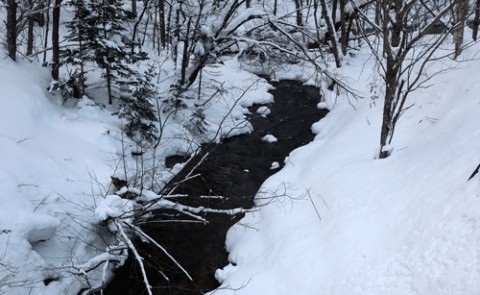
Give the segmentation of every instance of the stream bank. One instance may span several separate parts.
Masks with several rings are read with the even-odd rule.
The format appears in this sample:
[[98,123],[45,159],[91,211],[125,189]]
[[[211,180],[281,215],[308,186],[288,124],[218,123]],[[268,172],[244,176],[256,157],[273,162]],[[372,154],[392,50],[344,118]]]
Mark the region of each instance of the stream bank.
[[[224,209],[237,207],[250,208],[254,205],[254,197],[262,183],[270,176],[282,168],[286,156],[295,149],[312,141],[314,136],[311,131],[311,125],[326,115],[327,111],[318,109],[317,104],[321,101],[318,88],[304,85],[299,81],[283,80],[278,82],[270,82],[276,88],[270,91],[274,97],[275,103],[264,105],[256,105],[250,108],[251,114],[248,118],[254,129],[252,133],[225,139],[219,144],[210,144],[202,147],[202,151],[172,180],[173,184],[185,178],[187,174],[207,152],[208,156],[192,173],[201,175],[182,183],[175,189],[174,193],[189,195],[176,201],[193,206],[201,206]],[[228,264],[227,255],[224,246],[226,233],[231,226],[241,219],[241,215],[232,216],[216,214],[206,214],[205,218],[210,221],[207,225],[189,222],[179,223],[158,222],[154,220],[142,227],[144,231],[162,244],[193,277],[194,282],[190,281],[181,270],[156,248],[144,243],[137,248],[145,258],[145,263],[154,294],[171,294],[192,295],[202,294],[219,286],[214,277],[215,270]],[[130,257],[125,266],[118,270],[115,277],[103,294],[114,295],[147,294],[137,265]],[[167,212],[158,216],[157,221],[163,221],[186,217]],[[223,196],[223,198],[199,198],[199,196]],[[169,277],[168,281],[163,278],[159,269]],[[266,106],[270,114],[265,116]]]

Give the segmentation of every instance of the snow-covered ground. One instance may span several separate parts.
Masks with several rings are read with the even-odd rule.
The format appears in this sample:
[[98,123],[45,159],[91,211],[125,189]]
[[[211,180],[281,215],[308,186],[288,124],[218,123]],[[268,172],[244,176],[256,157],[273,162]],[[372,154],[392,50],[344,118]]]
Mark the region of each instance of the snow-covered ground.
[[[49,97],[46,92],[50,73],[37,65],[20,62],[16,63],[2,56],[0,60],[0,148],[0,182],[1,186],[0,203],[0,294],[69,294],[66,290],[78,287],[78,280],[67,274],[75,272],[74,267],[82,264],[85,258],[105,249],[105,243],[96,236],[92,218],[96,200],[107,188],[109,177],[118,164],[115,154],[120,143],[108,134],[112,130],[118,130],[117,124],[109,113],[98,108],[86,98],[80,101],[75,108],[62,108],[54,97]],[[48,278],[52,281],[46,287],[44,281]]]
[[[128,139],[120,135],[121,121],[108,110],[86,97],[74,103],[68,101],[64,106],[58,95],[54,96],[47,91],[51,80],[49,71],[36,64],[19,61],[15,63],[2,55],[0,61],[0,183],[2,189],[0,195],[0,294],[16,295],[33,294],[49,295],[76,294],[82,288],[98,286],[108,279],[110,267],[97,263],[105,260],[105,253],[109,244],[116,244],[114,237],[106,227],[99,225],[103,214],[112,214],[111,210],[123,208],[103,208],[112,203],[110,181],[112,175],[126,176],[122,164],[127,164],[127,174],[134,173],[139,166],[129,154],[135,147]],[[222,88],[222,93],[204,102],[207,119],[205,138],[197,136],[188,127],[188,108],[172,117],[165,118],[162,123],[166,126],[164,137],[158,149],[158,182],[162,183],[162,175],[167,179],[173,174],[168,171],[163,172],[163,157],[178,152],[191,152],[203,141],[243,132],[248,132],[251,128],[245,120],[246,107],[256,102],[270,102],[272,98],[267,91],[270,86],[262,79],[240,69],[236,61],[230,60],[222,67],[207,68],[204,75],[205,79],[214,79]],[[120,255],[114,259],[124,259]]]
[[[400,119],[392,145],[392,156],[383,160],[377,160],[382,107],[381,100],[370,100],[380,84],[370,53],[366,50],[353,57],[349,57],[339,73],[351,87],[361,92],[367,98],[359,100],[330,96],[319,106],[331,108],[331,113],[311,128],[316,134],[315,141],[292,152],[283,169],[266,181],[256,199],[261,210],[250,213],[230,230],[226,242],[232,263],[216,273],[223,286],[211,294],[283,295],[290,294],[478,294],[480,290],[480,176],[467,180],[480,161],[480,86],[478,72],[480,61],[474,59],[459,63],[448,60],[431,68],[431,73],[442,66],[453,69],[430,80],[431,87],[415,91],[408,100],[414,105]],[[106,229],[96,225],[95,208],[108,193],[110,177],[118,171],[124,154],[119,134],[120,122],[86,97],[70,108],[61,106],[57,98],[48,94],[49,73],[35,64],[15,63],[0,55],[0,185],[0,294],[73,294],[86,284],[80,272],[93,262],[92,257],[103,254],[108,242]],[[211,67],[205,72],[226,91],[217,101],[206,101],[208,140],[218,136],[248,131],[248,124],[242,125],[245,107],[255,102],[265,102],[271,100],[266,83],[239,69],[238,63],[232,60],[219,67]],[[169,142],[161,146],[165,155],[176,151],[187,152],[180,136],[190,131],[177,117],[165,135]],[[308,69],[293,66],[277,74],[277,78],[307,76]],[[474,45],[460,57],[468,60],[480,48]]]
[[[366,99],[356,101],[352,99],[328,97],[322,105],[331,108],[331,112],[323,119],[311,127],[317,136],[313,142],[292,152],[285,162],[285,167],[265,182],[257,196],[257,204],[262,206],[260,210],[249,214],[229,231],[226,243],[231,264],[216,272],[222,286],[210,294],[220,295],[233,294],[263,295],[320,294],[480,294],[480,175],[466,181],[480,162],[480,79],[478,72],[480,61],[475,59],[458,63],[447,59],[429,67],[430,74],[442,68],[450,70],[428,81],[430,86],[412,93],[407,104],[414,104],[400,119],[392,144],[393,154],[385,160],[375,159],[378,153],[382,107],[381,100],[372,101],[369,97],[382,94],[374,87],[381,78],[373,71],[375,64],[367,50],[346,61],[347,65],[338,73],[346,77],[347,84],[362,92]],[[468,60],[480,49],[477,45],[466,51],[461,58]]]

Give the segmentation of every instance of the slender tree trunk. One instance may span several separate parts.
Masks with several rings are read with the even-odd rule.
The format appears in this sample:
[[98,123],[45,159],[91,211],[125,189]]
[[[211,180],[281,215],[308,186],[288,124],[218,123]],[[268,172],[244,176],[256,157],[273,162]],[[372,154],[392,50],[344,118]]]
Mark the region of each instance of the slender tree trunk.
[[108,99],[108,104],[112,105],[113,101],[112,86],[110,65],[108,64],[107,63],[106,70],[106,79],[107,83]]
[[[398,47],[400,44],[401,36],[404,23],[402,11],[403,5],[403,0],[395,0],[394,3],[395,17],[393,18],[393,22],[391,30],[391,46],[394,47]],[[384,4],[387,5],[389,4]]]
[[28,0],[28,11],[29,9],[27,20],[27,44],[26,55],[29,56],[33,53],[33,49],[34,29],[34,16],[32,15],[33,9],[33,0]]
[[[84,94],[85,96],[85,77],[84,62],[82,58],[80,61],[80,96],[79,98],[83,97]],[[84,50],[83,41],[83,31],[81,28],[79,31],[78,29],[79,46],[79,50],[82,55],[83,55]]]
[[341,39],[340,41],[343,55],[347,54],[348,40],[347,26],[346,22],[347,22],[345,10],[347,0],[340,0],[340,23]]
[[173,39],[170,41],[173,41],[172,47],[173,47],[172,53],[173,55],[173,59],[175,63],[175,67],[177,66],[178,52],[178,46],[180,34],[180,8],[178,8],[176,9],[175,18],[175,28],[173,34]]
[[382,9],[381,6],[381,1],[376,1],[375,6],[375,20],[374,20],[376,25],[378,25],[380,24],[381,14]]
[[60,7],[62,0],[55,0],[53,9],[52,14],[52,22],[53,20],[52,29],[52,77],[55,81],[59,79],[59,62],[60,58],[59,41],[59,36],[60,14]]
[[[159,25],[158,20],[159,16],[159,5],[155,5],[154,8],[154,17],[153,24],[152,37],[153,43],[152,45],[154,50],[160,47],[160,42],[158,37],[157,39],[157,32],[159,29]],[[160,52],[161,51],[158,51],[158,55]]]
[[[139,26],[144,16],[148,9],[149,2],[148,0],[144,2],[144,6],[138,18],[133,27],[132,38],[133,43],[131,47],[131,52],[133,55],[135,47],[135,46],[137,39],[140,39],[139,37],[137,38],[137,34]],[[150,18],[150,14],[146,22],[144,33],[142,39],[141,45],[143,46],[145,39],[146,32]]]
[[475,12],[474,16],[472,32],[472,38],[475,40],[473,41],[477,41],[478,30],[480,25],[480,0],[476,0],[475,8]]
[[47,0],[46,7],[46,26],[45,31],[44,44],[43,63],[44,67],[46,64],[47,56],[47,52],[46,50],[48,46],[48,39],[50,23],[50,0]]
[[[167,41],[170,45],[171,48],[172,32],[172,20],[173,8],[171,5],[168,10],[168,17],[166,18],[168,21],[166,25],[166,33],[167,31],[166,38]],[[166,43],[165,46],[167,45]]]
[[[106,73],[105,77],[107,83],[108,103],[110,106],[113,102],[112,83],[112,73],[111,69],[110,62],[106,57],[102,57],[100,58],[104,58],[104,65]],[[100,19],[107,19],[112,16],[110,15],[106,9],[102,9]],[[107,33],[106,22],[104,21],[102,22],[103,30],[103,38],[108,39]],[[105,5],[105,0],[103,0],[103,4]]]
[[338,0],[332,0],[331,3],[332,7],[331,12],[331,17],[334,24],[336,24],[337,19],[336,18],[338,2]]
[[385,78],[385,93],[383,115],[381,130],[380,143],[380,147],[379,158],[382,159],[389,157],[389,150],[384,148],[387,146],[392,130],[392,110],[394,99],[396,94],[397,86],[397,77],[396,79],[397,74],[395,70],[396,65],[394,60],[390,58],[387,58],[387,68]]
[[303,22],[302,7],[302,0],[294,0],[296,12],[296,22],[297,26],[303,26]]
[[276,16],[277,14],[277,12],[278,0],[274,0],[274,2],[273,15]]
[[341,52],[335,28],[332,20],[328,13],[328,9],[325,0],[320,0],[321,7],[322,11],[322,16],[324,19],[326,24],[329,37],[331,44],[332,53],[333,53],[337,67],[341,67],[342,63]]
[[17,5],[16,0],[7,0],[7,24],[6,22],[7,30],[7,46],[8,54],[11,59],[15,61],[16,59],[17,43],[16,45],[17,37]]
[[[83,60],[81,61],[80,62],[80,96],[79,98],[83,97],[85,94],[85,75],[84,64]],[[83,45],[82,41],[79,41],[80,50],[83,51]]]
[[464,30],[465,24],[468,14],[468,0],[456,0],[455,9],[455,28],[453,34],[454,38],[455,48],[454,58],[456,58],[460,55],[462,51],[462,47],[464,39]]
[[189,40],[191,23],[191,19],[190,18],[187,24],[187,28],[186,37],[183,43],[183,50],[181,68],[181,75],[180,84],[183,86],[185,84],[186,78],[186,71],[189,64],[189,53],[188,55],[189,49]]
[[131,11],[133,16],[136,16],[137,14],[137,1],[135,0],[131,0]]
[[162,48],[165,48],[167,42],[166,29],[165,10],[164,0],[159,0],[159,7],[158,5],[159,13],[159,25],[160,41]]

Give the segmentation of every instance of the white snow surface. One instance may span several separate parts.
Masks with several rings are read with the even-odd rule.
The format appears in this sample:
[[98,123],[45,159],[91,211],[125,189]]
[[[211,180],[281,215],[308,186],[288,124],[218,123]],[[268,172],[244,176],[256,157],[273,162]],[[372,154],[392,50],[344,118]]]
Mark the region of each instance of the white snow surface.
[[276,162],[272,162],[270,169],[273,170],[278,169],[280,167],[280,163],[275,161]]
[[278,140],[274,135],[270,134],[266,134],[263,138],[262,136],[262,141],[264,141],[268,143],[273,143],[278,141]]
[[[123,254],[114,255],[104,252],[117,242],[112,232],[117,228],[108,220],[132,211],[134,203],[111,194],[115,191],[110,187],[111,175],[124,176],[122,156],[129,154],[136,147],[127,138],[120,135],[121,121],[98,103],[84,96],[73,105],[70,101],[62,107],[60,98],[47,92],[51,80],[49,71],[34,63],[19,61],[15,63],[1,53],[0,58],[0,139],[0,182],[2,189],[0,197],[0,294],[12,295],[39,294],[44,295],[77,294],[80,289],[90,285],[95,288],[108,280],[111,268],[103,265],[88,273],[88,284],[84,272],[105,258],[123,261]],[[230,136],[251,131],[251,126],[245,118],[249,112],[247,108],[255,103],[272,103],[272,95],[267,92],[271,86],[262,79],[242,70],[235,60],[227,60],[223,66],[213,66],[204,71],[204,79],[216,80],[217,85],[205,99],[204,108],[207,123],[204,138],[188,129],[187,114],[180,114],[170,118],[157,154],[159,165],[155,180],[161,183],[172,177],[174,171],[161,170],[164,156],[185,151],[194,152],[186,147],[198,146],[202,141]],[[129,156],[126,160],[128,173],[135,168],[136,160]],[[220,94],[213,95],[216,89],[221,89]]]
[[[453,70],[432,78],[430,87],[413,92],[408,100],[412,106],[400,120],[390,149],[393,155],[383,160],[377,159],[382,107],[381,101],[372,101],[369,97],[381,92],[371,56],[367,51],[345,58],[345,65],[337,74],[345,77],[348,85],[362,92],[366,98],[358,101],[344,97],[326,96],[323,106],[332,110],[325,118],[311,126],[316,137],[313,142],[292,152],[281,170],[264,183],[255,200],[260,209],[249,213],[229,231],[226,243],[231,264],[216,272],[222,286],[210,294],[220,295],[363,294],[479,294],[480,287],[480,175],[466,181],[480,161],[480,86],[478,72],[480,61],[470,59],[480,48],[474,45],[459,57],[469,61],[457,63],[449,60],[431,66],[429,72],[450,66]],[[61,107],[56,99],[45,92],[49,82],[49,73],[33,64],[15,63],[0,56],[0,183],[0,294],[16,295],[31,294],[75,294],[84,282],[70,273],[105,259],[106,244],[96,235],[103,233],[95,224],[121,213],[132,204],[108,193],[109,178],[117,169],[121,154],[118,132],[120,123],[88,98],[84,98],[71,108]],[[236,61],[227,61],[223,67],[210,69],[204,76],[220,80],[226,92],[206,109],[209,136],[230,136],[232,127],[238,132],[249,131],[248,123],[242,124],[250,104],[271,102],[272,98],[264,81],[238,69]],[[307,69],[291,67],[287,73],[276,72],[277,78],[311,76]],[[45,278],[57,279],[44,286]],[[179,148],[177,143],[164,149]],[[185,128],[171,133],[185,133]]]
[[[86,252],[95,253],[94,248],[105,246],[95,241],[92,218],[98,184],[106,183],[115,166],[114,154],[117,143],[106,133],[114,124],[107,113],[96,107],[86,97],[74,108],[63,108],[45,91],[50,80],[48,71],[36,65],[19,62],[15,63],[2,56],[0,60],[0,127],[0,182],[3,190],[0,196],[0,279],[0,294],[70,294],[70,287],[79,285],[72,275],[65,276],[73,265],[85,263],[88,259]],[[42,282],[45,278],[70,277],[63,280],[53,281],[47,286]]]
[[263,117],[267,117],[269,114],[270,116],[271,110],[266,106],[262,106],[258,108],[256,113]]
[[[356,101],[345,97],[324,97],[332,110],[326,117],[311,127],[316,135],[315,141],[292,152],[286,161],[285,168],[265,181],[256,198],[260,210],[249,213],[228,232],[226,244],[231,263],[216,273],[217,279],[222,283],[221,287],[209,294],[221,295],[362,294],[433,294],[480,294],[480,175],[466,181],[480,162],[480,78],[478,74],[479,60],[457,63],[451,60],[430,65],[429,72],[447,68],[452,70],[431,78],[430,87],[418,90],[410,95],[407,105],[414,104],[400,119],[391,147],[392,155],[385,160],[376,159],[379,147],[381,117],[383,105],[379,100],[372,103],[370,90],[381,77],[370,69],[375,69],[370,53],[362,52],[357,57],[345,59],[345,67],[338,72],[345,77],[349,85],[363,92],[365,99]],[[479,50],[477,45],[466,51],[462,58],[467,60]]]

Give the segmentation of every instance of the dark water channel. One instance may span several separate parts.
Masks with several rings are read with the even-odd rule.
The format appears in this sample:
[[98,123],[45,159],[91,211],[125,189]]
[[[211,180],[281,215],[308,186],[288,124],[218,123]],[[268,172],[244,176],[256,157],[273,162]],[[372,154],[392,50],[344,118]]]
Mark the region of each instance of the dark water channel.
[[[254,133],[225,139],[221,144],[212,144],[203,147],[201,153],[187,165],[181,173],[174,178],[173,183],[182,179],[208,151],[209,155],[193,173],[202,175],[182,184],[174,192],[180,194],[186,194],[190,197],[176,200],[184,204],[195,206],[209,206],[213,208],[232,208],[237,207],[252,208],[254,196],[263,182],[282,167],[285,158],[292,150],[313,140],[314,136],[311,132],[311,125],[326,115],[327,111],[315,107],[320,100],[319,90],[311,86],[305,86],[296,81],[285,80],[272,83],[275,89],[271,91],[276,102],[267,105],[271,112],[268,116],[264,117],[257,114],[257,109],[263,105],[256,105],[250,108],[251,114],[249,119],[254,128]],[[152,222],[142,228],[158,241],[178,260],[194,279],[192,283],[161,251],[143,243],[139,248],[145,258],[145,262],[154,294],[202,294],[219,286],[214,277],[215,270],[228,264],[224,243],[227,230],[242,217],[216,214],[209,214],[204,216],[210,223],[206,225],[195,223],[176,223]],[[115,278],[104,293],[112,295],[136,295],[147,294],[138,267],[134,261],[129,259],[126,265],[119,270]],[[271,134],[278,138],[278,142],[266,142],[261,139],[267,134]],[[158,220],[167,220],[173,218],[186,218],[165,213]],[[224,199],[205,199],[197,196],[224,196]],[[169,282],[162,277],[158,270],[162,270],[169,278]],[[279,162],[280,168],[272,169],[272,162]]]

